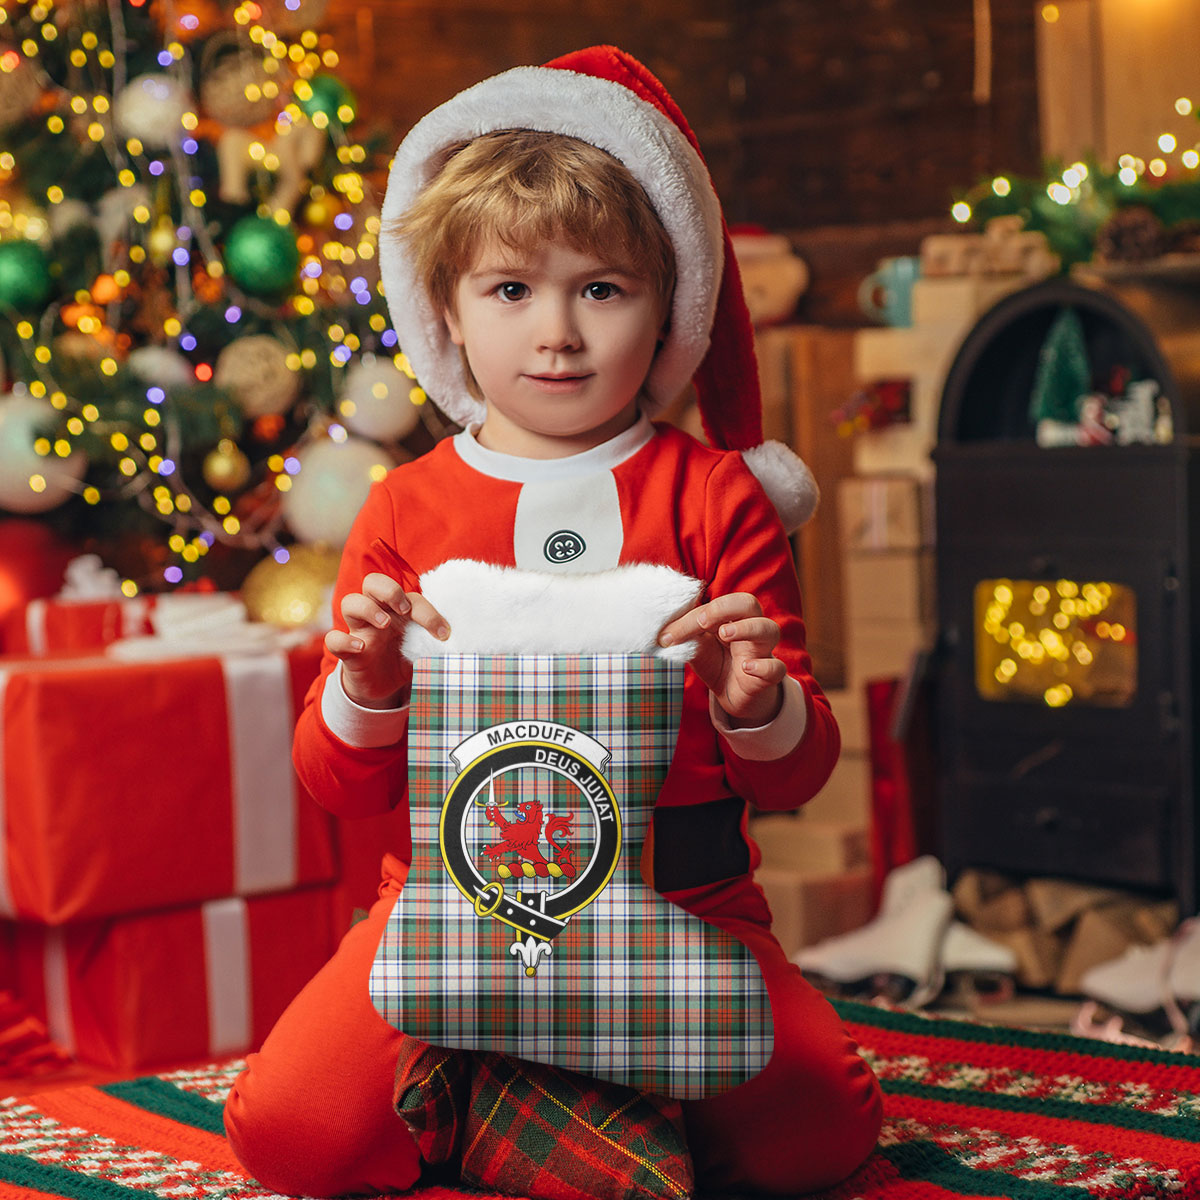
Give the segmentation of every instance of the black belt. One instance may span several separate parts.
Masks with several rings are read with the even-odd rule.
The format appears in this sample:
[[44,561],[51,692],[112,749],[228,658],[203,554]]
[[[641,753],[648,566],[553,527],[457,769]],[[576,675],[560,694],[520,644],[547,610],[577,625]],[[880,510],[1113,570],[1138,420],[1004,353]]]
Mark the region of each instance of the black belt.
[[727,797],[695,805],[656,807],[653,814],[653,886],[659,893],[703,886],[725,879],[747,874],[750,869],[750,852],[742,832],[745,802],[737,797]]

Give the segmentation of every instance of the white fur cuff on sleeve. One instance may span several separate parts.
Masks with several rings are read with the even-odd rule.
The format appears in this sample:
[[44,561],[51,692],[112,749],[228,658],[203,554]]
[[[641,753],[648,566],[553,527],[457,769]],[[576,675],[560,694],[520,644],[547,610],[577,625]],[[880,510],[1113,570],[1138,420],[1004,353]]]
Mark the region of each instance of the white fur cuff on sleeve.
[[328,730],[348,745],[360,748],[372,748],[394,745],[402,738],[407,728],[409,709],[407,705],[395,709],[377,710],[364,707],[351,700],[346,694],[342,681],[342,667],[340,663],[326,679],[321,698],[321,716]]
[[807,724],[807,708],[805,695],[802,685],[789,675],[784,681],[783,703],[779,714],[766,725],[754,727],[733,727],[724,711],[710,694],[710,716],[719,733],[738,757],[752,761],[774,761],[784,757],[797,747],[803,737]]

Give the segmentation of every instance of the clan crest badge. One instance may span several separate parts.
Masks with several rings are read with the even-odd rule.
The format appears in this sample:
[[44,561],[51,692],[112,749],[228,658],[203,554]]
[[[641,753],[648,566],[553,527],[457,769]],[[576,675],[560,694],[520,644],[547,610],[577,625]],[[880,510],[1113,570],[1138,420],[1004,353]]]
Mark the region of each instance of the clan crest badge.
[[642,879],[641,863],[658,797],[675,753],[686,667],[661,658],[618,655],[538,656],[448,655],[415,662],[407,746],[412,862],[377,949],[370,980],[371,1002],[392,1026],[432,1045],[503,1053],[666,1095],[692,1099],[730,1089],[761,1071],[773,1051],[773,1024],[765,985],[753,953],[732,935],[670,902]]
[[576,728],[554,721],[519,720],[502,722],[474,733],[449,754],[458,772],[445,796],[439,827],[439,846],[448,875],[478,917],[500,921],[517,931],[510,950],[532,978],[541,958],[551,956],[553,939],[565,929],[570,918],[591,903],[608,885],[620,859],[622,838],[620,806],[604,771],[612,755],[604,745]]

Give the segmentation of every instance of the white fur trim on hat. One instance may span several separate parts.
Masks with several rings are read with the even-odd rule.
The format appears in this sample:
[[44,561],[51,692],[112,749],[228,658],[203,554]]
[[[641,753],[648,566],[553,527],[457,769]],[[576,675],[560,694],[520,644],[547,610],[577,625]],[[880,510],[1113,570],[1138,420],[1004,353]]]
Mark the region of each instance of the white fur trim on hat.
[[778,441],[767,441],[759,445],[742,451],[742,457],[763,488],[775,508],[786,531],[791,534],[807,521],[814,513],[818,505],[820,493],[818,484],[807,466],[790,448]]
[[719,203],[702,160],[682,131],[664,113],[626,87],[606,79],[558,68],[519,67],[485,80],[431,111],[404,139],[392,164],[382,215],[385,230],[380,247],[380,269],[394,329],[420,383],[444,412],[462,425],[485,418],[483,406],[468,393],[458,347],[451,342],[440,313],[435,312],[414,270],[406,248],[386,232],[388,223],[403,215],[430,181],[441,152],[447,145],[503,129],[520,128],[569,135],[603,149],[621,161],[645,190],[674,245],[677,277],[669,333],[653,364],[646,384],[651,416],[676,399],[689,382],[707,351],[723,266],[724,244]]

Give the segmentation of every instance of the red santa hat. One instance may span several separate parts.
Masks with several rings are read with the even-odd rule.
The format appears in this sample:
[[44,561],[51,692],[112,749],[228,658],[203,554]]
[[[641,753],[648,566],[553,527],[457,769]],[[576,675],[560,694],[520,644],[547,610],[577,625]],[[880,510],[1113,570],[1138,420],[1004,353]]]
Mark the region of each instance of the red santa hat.
[[[409,132],[393,160],[382,216],[385,225],[406,212],[438,168],[445,146],[498,130],[522,128],[573,136],[608,152],[624,164],[646,192],[672,242],[676,258],[676,281],[669,331],[646,380],[649,416],[661,411],[694,382],[705,433],[713,447],[740,451],[791,531],[815,511],[819,489],[805,464],[781,442],[763,442],[760,393],[751,322],[725,222],[695,136],[664,86],[635,58],[612,46],[597,46],[566,55],[540,67],[519,67],[485,80],[434,109]],[[484,406],[467,391],[460,355],[418,279],[404,245],[386,236],[380,246],[380,268],[394,327],[417,378],[448,416],[463,425],[483,420]]]

